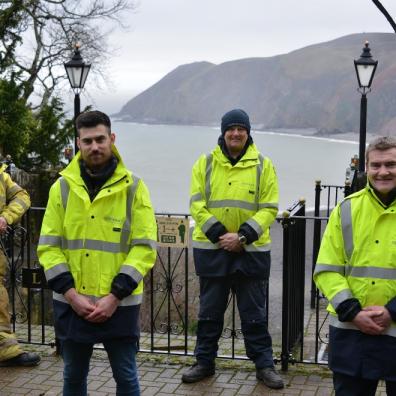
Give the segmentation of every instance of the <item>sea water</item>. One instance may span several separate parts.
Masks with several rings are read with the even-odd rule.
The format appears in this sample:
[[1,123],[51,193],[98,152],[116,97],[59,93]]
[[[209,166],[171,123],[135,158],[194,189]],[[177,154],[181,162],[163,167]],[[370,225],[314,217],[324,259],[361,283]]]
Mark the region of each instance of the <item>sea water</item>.
[[[191,170],[194,163],[202,153],[209,153],[216,145],[220,132],[219,128],[196,126],[152,125],[117,122],[113,122],[113,129],[116,134],[116,145],[122,156],[127,167],[144,180],[150,191],[152,202],[157,213],[189,213],[189,190]],[[304,136],[304,130],[299,134],[289,134],[267,131],[252,131],[253,140],[263,155],[271,158],[277,171],[280,191],[279,210],[283,211],[300,198],[305,198],[307,208],[312,208],[314,204],[315,180],[321,180],[322,184],[344,185],[346,172],[352,157],[358,153],[358,142]]]

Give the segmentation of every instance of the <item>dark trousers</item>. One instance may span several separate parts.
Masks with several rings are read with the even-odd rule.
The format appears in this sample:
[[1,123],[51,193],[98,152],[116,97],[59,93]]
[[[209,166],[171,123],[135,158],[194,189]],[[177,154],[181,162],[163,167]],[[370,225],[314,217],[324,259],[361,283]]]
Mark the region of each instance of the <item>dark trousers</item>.
[[223,330],[224,316],[231,289],[235,292],[241,323],[241,327],[244,339],[247,356],[255,363],[256,368],[273,367],[273,360],[272,341],[267,329],[266,304],[266,291],[267,281],[246,277],[240,274],[227,277],[216,277],[210,278],[200,277],[200,305],[195,353],[198,363],[207,366],[214,366],[214,361],[217,356],[218,342]]
[[[338,373],[333,373],[333,380],[335,392],[335,396],[375,396],[379,380],[370,380],[357,377],[353,377],[346,375]],[[386,381],[386,391],[388,396],[396,396],[396,382]]]

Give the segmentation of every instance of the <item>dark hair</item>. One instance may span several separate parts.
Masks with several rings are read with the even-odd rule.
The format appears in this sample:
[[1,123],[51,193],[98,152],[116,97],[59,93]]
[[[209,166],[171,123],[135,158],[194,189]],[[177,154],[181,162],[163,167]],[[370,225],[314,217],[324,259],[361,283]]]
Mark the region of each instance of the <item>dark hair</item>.
[[104,125],[108,130],[109,136],[111,132],[111,122],[109,117],[105,113],[98,111],[87,111],[80,114],[76,119],[76,126],[78,133],[81,128],[90,128],[95,127],[99,125]]
[[383,136],[381,137],[375,138],[368,146],[365,153],[366,161],[367,163],[368,159],[369,153],[374,150],[378,150],[382,151],[394,148],[396,148],[396,138],[392,136]]

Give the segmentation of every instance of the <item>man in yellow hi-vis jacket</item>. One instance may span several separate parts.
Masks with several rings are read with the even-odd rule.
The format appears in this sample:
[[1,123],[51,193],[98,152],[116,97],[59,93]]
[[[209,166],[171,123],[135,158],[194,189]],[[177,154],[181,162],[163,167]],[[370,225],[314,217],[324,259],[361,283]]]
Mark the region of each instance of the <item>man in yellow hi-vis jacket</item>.
[[366,149],[366,166],[368,183],[365,188],[347,197],[333,210],[324,234],[314,274],[316,284],[329,301],[328,309],[330,313],[329,349],[329,366],[332,370],[336,396],[375,395],[379,379],[386,380],[387,395],[396,395],[396,222],[396,138],[388,136],[375,139]]
[[38,250],[40,262],[44,268],[49,287],[53,290],[54,310],[56,333],[61,342],[61,350],[64,363],[64,395],[84,395],[87,391],[87,379],[90,358],[95,343],[103,343],[108,354],[117,388],[117,393],[133,396],[139,395],[139,387],[135,357],[138,348],[139,328],[139,311],[143,293],[143,278],[153,266],[156,258],[156,222],[148,191],[143,181],[126,169],[114,145],[115,135],[111,131],[111,124],[108,115],[98,111],[81,113],[76,120],[79,152],[51,188],[48,202],[42,226]]
[[270,271],[270,237],[269,228],[275,219],[278,206],[278,186],[276,174],[271,160],[261,155],[254,144],[250,132],[250,121],[246,112],[240,109],[234,109],[224,115],[221,124],[221,134],[217,147],[208,155],[202,155],[195,164],[192,171],[190,210],[196,224],[193,234],[194,259],[196,272],[200,280],[200,305],[195,353],[197,363],[183,374],[182,381],[192,384],[214,374],[218,342],[223,329],[224,314],[231,289],[236,293],[247,355],[255,363],[257,378],[272,388],[283,388],[283,381],[274,368],[271,336],[268,332],[266,312],[266,288]]
[[[40,357],[35,353],[28,353],[23,351],[14,334],[11,330],[9,308],[9,297],[6,289],[4,285],[4,279],[6,275],[7,265],[7,261],[4,252],[0,248],[0,367],[9,366],[32,366],[37,365],[40,361]],[[28,193],[12,180],[10,175],[7,172],[7,165],[5,164],[0,167],[0,234],[3,235],[7,232],[7,227],[19,221],[23,214],[27,211],[30,206],[30,199]]]

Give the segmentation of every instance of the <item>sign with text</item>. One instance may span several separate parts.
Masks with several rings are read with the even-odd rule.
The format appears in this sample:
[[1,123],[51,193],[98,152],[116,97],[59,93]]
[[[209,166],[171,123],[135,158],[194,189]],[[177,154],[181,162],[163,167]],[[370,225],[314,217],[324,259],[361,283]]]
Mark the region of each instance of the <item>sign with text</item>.
[[22,286],[26,288],[48,288],[48,287],[43,269],[43,268],[39,267],[37,268],[22,268]]
[[180,217],[156,216],[157,225],[158,229],[158,245],[165,247],[178,247],[182,248],[187,247],[189,238],[189,219]]

